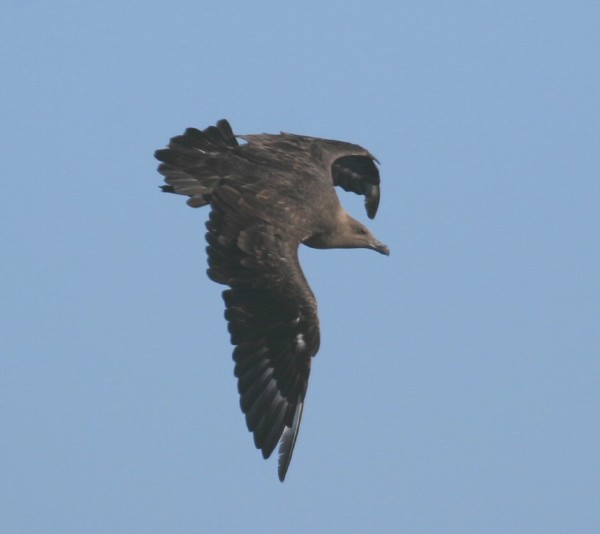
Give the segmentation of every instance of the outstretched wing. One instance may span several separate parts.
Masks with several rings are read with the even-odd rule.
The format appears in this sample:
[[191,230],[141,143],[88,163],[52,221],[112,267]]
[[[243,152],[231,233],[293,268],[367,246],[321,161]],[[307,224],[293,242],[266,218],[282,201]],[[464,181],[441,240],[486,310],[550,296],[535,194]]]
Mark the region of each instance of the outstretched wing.
[[319,331],[316,302],[300,268],[297,255],[298,241],[283,235],[281,229],[262,217],[259,207],[250,205],[251,200],[242,196],[234,184],[224,180],[213,192],[211,199],[212,210],[207,225],[209,276],[213,281],[231,286],[223,294],[231,337],[241,408],[245,415],[248,428],[253,434],[256,447],[261,449],[264,458],[268,458],[280,441],[278,478],[284,480],[292,455],[301,419],[310,370],[311,358],[317,353],[319,345]]
[[351,155],[341,157],[335,160],[331,169],[334,185],[342,187],[344,190],[353,192],[365,196],[365,205],[368,217],[373,219],[377,213],[380,197],[380,178],[378,169],[373,158],[368,156]]

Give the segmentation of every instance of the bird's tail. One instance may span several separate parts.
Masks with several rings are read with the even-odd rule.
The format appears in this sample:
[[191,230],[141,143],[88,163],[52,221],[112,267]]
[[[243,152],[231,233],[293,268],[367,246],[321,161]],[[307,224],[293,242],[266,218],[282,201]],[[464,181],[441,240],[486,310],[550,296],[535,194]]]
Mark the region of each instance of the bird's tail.
[[190,197],[187,202],[191,207],[200,207],[208,204],[212,191],[223,175],[223,154],[237,147],[238,142],[227,120],[221,119],[215,126],[211,126],[201,131],[194,128],[189,128],[181,135],[172,138],[169,143],[168,148],[157,150],[155,156],[161,163],[157,169],[165,178],[166,185],[161,187],[164,192],[180,194]]

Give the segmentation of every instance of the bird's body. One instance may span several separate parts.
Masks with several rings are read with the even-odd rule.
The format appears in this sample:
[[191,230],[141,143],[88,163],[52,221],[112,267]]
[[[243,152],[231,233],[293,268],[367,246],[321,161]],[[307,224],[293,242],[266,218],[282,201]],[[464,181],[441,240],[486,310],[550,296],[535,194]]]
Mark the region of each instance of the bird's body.
[[372,156],[358,145],[289,134],[239,136],[247,143],[239,145],[227,121],[223,120],[203,131],[189,128],[183,135],[172,138],[168,148],[155,152],[167,184],[162,190],[188,196],[188,204],[196,208],[209,204],[211,208],[207,229],[208,276],[214,281],[231,287],[223,293],[231,338],[241,407],[256,445],[267,459],[279,442],[279,478],[283,481],[291,458],[301,418],[312,358],[319,349],[319,327],[316,301],[298,263],[298,247],[301,243],[316,248],[369,248],[385,254],[390,252],[363,225],[346,214],[339,202],[334,185],[365,195],[368,216],[374,217],[379,203],[379,175]]

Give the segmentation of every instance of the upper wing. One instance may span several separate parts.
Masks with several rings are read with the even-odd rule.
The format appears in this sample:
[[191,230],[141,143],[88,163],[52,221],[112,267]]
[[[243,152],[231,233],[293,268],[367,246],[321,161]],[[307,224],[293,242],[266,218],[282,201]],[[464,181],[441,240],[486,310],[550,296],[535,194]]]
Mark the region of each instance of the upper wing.
[[291,459],[300,423],[310,370],[311,358],[317,353],[319,345],[319,331],[316,302],[300,268],[297,255],[298,240],[285,238],[280,228],[265,220],[233,186],[224,181],[214,190],[211,200],[212,209],[207,226],[209,277],[216,282],[232,286],[223,293],[232,344],[236,346],[233,353],[241,407],[246,417],[247,426],[253,433],[256,447],[262,450],[263,457],[268,458],[280,440],[279,457],[279,477],[283,482]]
[[341,186],[344,190],[364,195],[365,197],[365,205],[368,217],[372,219],[375,217],[378,208],[380,197],[380,178],[378,169],[373,158],[368,156],[361,156],[353,155],[351,156],[344,156],[335,160],[332,166],[332,174],[334,185]]

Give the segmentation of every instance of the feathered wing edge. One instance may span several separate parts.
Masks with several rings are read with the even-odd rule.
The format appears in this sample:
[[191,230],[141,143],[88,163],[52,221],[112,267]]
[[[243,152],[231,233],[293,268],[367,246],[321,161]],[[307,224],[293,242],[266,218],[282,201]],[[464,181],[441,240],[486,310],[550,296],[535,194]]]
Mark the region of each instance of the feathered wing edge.
[[302,417],[304,404],[304,399],[303,396],[298,398],[296,409],[291,427],[286,426],[280,440],[280,444],[278,452],[278,477],[281,482],[285,481],[286,474],[291,461],[298,434]]

